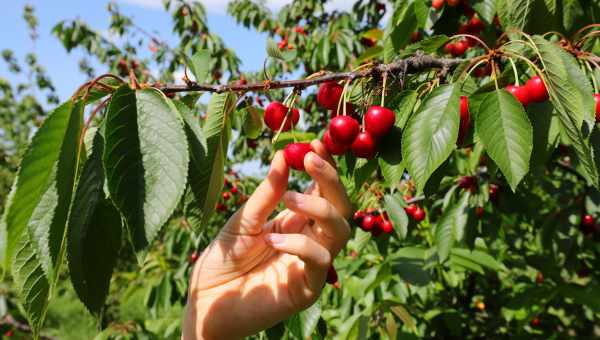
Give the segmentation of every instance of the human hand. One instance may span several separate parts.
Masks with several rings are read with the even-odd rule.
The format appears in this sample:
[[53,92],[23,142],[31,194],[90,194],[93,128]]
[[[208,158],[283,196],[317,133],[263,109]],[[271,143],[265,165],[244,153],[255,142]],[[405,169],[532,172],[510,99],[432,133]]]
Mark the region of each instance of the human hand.
[[[347,220],[351,214],[351,205],[331,160],[321,141],[313,141],[311,145],[313,152],[308,153],[304,160],[305,168],[314,181],[305,193],[286,192],[289,171],[281,151],[276,153],[267,177],[257,188],[243,207],[232,216],[215,239],[204,251],[196,263],[192,274],[183,328],[182,339],[239,339],[270,327],[313,304],[319,296],[324,285],[329,267],[350,236],[350,229]],[[287,208],[271,220],[267,221],[281,199]]]

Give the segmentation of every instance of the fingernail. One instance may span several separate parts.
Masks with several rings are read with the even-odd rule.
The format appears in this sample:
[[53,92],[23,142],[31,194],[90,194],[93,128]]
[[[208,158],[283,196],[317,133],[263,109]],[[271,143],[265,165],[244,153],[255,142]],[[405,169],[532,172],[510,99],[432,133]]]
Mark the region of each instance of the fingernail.
[[312,153],[311,156],[311,161],[315,167],[320,168],[324,167],[325,163],[319,156],[314,153]]
[[297,206],[301,205],[304,201],[304,195],[295,192],[289,191],[285,193],[285,197],[284,198],[287,202]]
[[284,241],[284,236],[281,234],[270,233],[265,235],[265,239],[268,243],[272,244],[276,244],[281,243]]

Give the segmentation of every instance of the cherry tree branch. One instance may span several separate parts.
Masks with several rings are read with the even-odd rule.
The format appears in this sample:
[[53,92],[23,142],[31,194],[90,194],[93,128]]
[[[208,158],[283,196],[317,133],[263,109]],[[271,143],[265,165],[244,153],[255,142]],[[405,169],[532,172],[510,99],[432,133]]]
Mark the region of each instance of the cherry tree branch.
[[266,91],[271,89],[290,88],[292,87],[302,89],[306,87],[330,81],[351,80],[358,78],[371,77],[376,77],[385,74],[391,75],[396,74],[402,79],[404,75],[418,72],[433,68],[441,69],[441,73],[445,75],[451,67],[455,66],[464,61],[463,59],[438,58],[418,52],[416,55],[387,64],[376,64],[370,67],[355,71],[335,73],[327,73],[307,79],[287,80],[268,80],[260,83],[246,84],[201,84],[193,82],[182,85],[158,85],[157,88],[166,93],[170,93],[199,91],[220,93],[227,92]]
[[[29,325],[26,324],[18,321],[9,314],[8,314],[4,316],[4,317],[0,319],[0,325],[7,325],[21,332],[26,333],[32,333],[32,330]],[[50,336],[40,335],[39,338],[43,340],[56,340],[56,338]]]

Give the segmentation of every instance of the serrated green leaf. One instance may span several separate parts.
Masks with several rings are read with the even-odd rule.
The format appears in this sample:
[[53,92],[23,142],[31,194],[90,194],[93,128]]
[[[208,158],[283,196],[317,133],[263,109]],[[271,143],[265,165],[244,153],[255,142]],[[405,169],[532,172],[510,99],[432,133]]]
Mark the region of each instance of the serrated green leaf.
[[529,170],[529,164],[533,142],[533,134],[531,125],[522,105],[504,88],[487,94],[479,106],[475,122],[477,133],[485,147],[487,153],[498,166],[508,181],[513,191],[515,191],[519,183]]
[[408,229],[408,218],[404,209],[400,203],[398,197],[390,195],[386,195],[384,199],[385,208],[390,218],[394,224],[394,228],[396,231],[400,239],[405,239],[407,235]]
[[533,40],[540,53],[544,69],[544,78],[551,100],[559,114],[560,125],[564,136],[573,146],[584,171],[584,175],[589,184],[598,186],[598,173],[592,151],[587,140],[588,135],[595,123],[594,110],[594,102],[591,95],[592,89],[588,80],[585,75],[579,68],[574,58],[557,45],[537,36],[532,36]]
[[551,103],[547,102],[542,103],[533,103],[528,106],[527,112],[533,128],[533,146],[531,160],[531,168],[542,167],[545,165],[556,145],[559,137],[558,116],[555,112],[554,108]]
[[262,132],[263,126],[263,110],[253,106],[249,106],[243,109],[243,121],[242,130],[244,134],[247,138],[254,139],[258,138]]
[[435,35],[424,39],[415,43],[410,44],[403,49],[400,53],[400,57],[404,58],[410,56],[414,54],[418,51],[422,51],[427,54],[431,54],[434,53],[448,42],[448,36],[444,35]]
[[[285,47],[285,49],[279,49],[278,44],[271,38],[267,38],[267,45],[266,49],[267,55],[273,58],[284,61],[290,61],[294,60],[297,56],[297,50],[295,49],[290,50]],[[326,50],[329,51],[329,49]]]
[[412,115],[403,133],[402,140],[402,153],[404,161],[411,176],[415,179],[418,189],[422,191],[432,173],[448,158],[455,146],[458,135],[459,115],[459,99],[460,89],[458,85],[443,85],[435,89],[427,98],[416,113]]
[[396,8],[392,17],[388,22],[385,32],[384,45],[384,62],[388,63],[410,42],[410,34],[406,32],[412,32],[416,30],[418,22],[414,7],[414,3],[406,1],[400,3],[399,7]]
[[480,250],[472,250],[461,248],[453,248],[451,251],[451,256],[455,256],[474,263],[483,267],[485,267],[498,272],[506,270],[506,268],[501,262],[497,260],[489,254]]
[[104,139],[101,133],[97,133],[94,139],[92,153],[84,165],[77,188],[68,223],[67,255],[71,282],[79,298],[91,313],[98,315],[102,308],[106,299],[113,269],[117,261],[121,240],[121,219],[118,212],[109,200],[105,198],[104,189],[105,176],[102,161]]
[[513,29],[522,30],[527,23],[533,2],[533,0],[502,0],[498,1],[497,8],[498,13],[503,27],[507,29]]
[[314,331],[321,315],[321,304],[318,299],[315,303],[308,308],[296,314],[289,319],[285,323],[287,329],[295,336],[299,339],[310,339],[312,334]]
[[[214,94],[209,101],[207,113],[208,117],[202,132],[203,137],[188,134],[188,138],[192,138],[190,142],[191,150],[189,178],[190,193],[194,202],[193,213],[202,221],[199,225],[204,225],[211,216],[223,185],[224,177],[224,165],[228,144],[228,129],[230,117],[236,103],[236,95],[229,93],[223,94]],[[200,139],[206,138],[206,147],[202,146]]]
[[467,216],[468,196],[463,194],[463,197],[445,210],[436,225],[434,237],[438,256],[440,262],[444,262],[448,257],[453,246],[456,240],[456,230],[464,227],[467,221]]
[[173,104],[159,91],[151,88],[135,91],[124,85],[115,92],[108,108],[105,120],[105,137],[106,145],[103,159],[109,191],[112,199],[124,218],[135,250],[140,251],[147,247],[170,216],[179,202],[185,188],[188,168],[188,147],[182,122]]

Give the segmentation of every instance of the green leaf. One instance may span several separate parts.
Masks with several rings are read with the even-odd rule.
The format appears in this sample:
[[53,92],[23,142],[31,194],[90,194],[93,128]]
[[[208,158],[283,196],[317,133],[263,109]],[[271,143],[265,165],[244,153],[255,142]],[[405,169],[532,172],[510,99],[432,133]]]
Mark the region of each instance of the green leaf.
[[139,251],[147,247],[171,215],[179,202],[185,188],[188,168],[188,147],[182,123],[174,106],[162,93],[153,88],[135,91],[124,85],[115,92],[107,110],[105,121],[105,147],[103,160],[106,171],[106,177],[111,198],[123,216],[129,232],[129,236],[135,250]]
[[68,233],[67,254],[71,281],[79,298],[91,313],[98,315],[106,299],[113,269],[117,261],[121,240],[121,220],[118,212],[109,200],[105,198],[104,189],[105,178],[102,160],[104,141],[102,133],[97,133],[94,139],[93,147],[91,155],[86,162],[81,173],[68,223]]
[[310,339],[312,334],[317,326],[319,319],[321,315],[321,304],[318,299],[313,305],[306,309],[296,314],[286,321],[286,325],[291,334],[295,336],[299,339]]
[[[236,95],[229,93],[214,94],[209,101],[207,113],[208,117],[201,136],[191,131],[187,126],[186,128],[191,148],[189,179],[190,193],[194,201],[196,214],[201,220],[201,226],[210,218],[222,188],[224,179],[224,165],[228,144],[228,128],[231,114],[236,105]],[[206,137],[206,147],[202,147],[202,141]]]
[[473,8],[479,15],[487,24],[492,24],[494,17],[496,14],[496,0],[477,0],[471,3],[471,5]]
[[287,46],[283,49],[279,49],[278,45],[270,36],[267,40],[267,45],[266,49],[267,55],[275,59],[286,61],[291,61],[297,58],[297,49],[287,50]]
[[530,164],[532,169],[538,167],[544,167],[556,146],[559,136],[558,117],[552,104],[548,102],[542,103],[533,103],[528,106],[527,112],[533,128],[533,146],[531,160]]
[[274,150],[279,150],[284,149],[286,145],[295,142],[293,141],[302,142],[310,142],[318,136],[313,132],[301,132],[297,131],[293,132],[289,131],[290,132],[281,132],[278,138],[273,145]]
[[15,248],[15,253],[12,259],[12,276],[14,280],[14,284],[32,330],[34,337],[38,334],[42,326],[49,299],[50,285],[31,241],[28,233],[24,233],[17,241]]
[[263,110],[253,106],[249,106],[243,109],[243,121],[242,130],[244,134],[247,138],[254,139],[258,138],[262,132],[263,126]]
[[[81,111],[75,108],[72,102],[68,101],[54,110],[36,133],[23,157],[14,186],[14,194],[10,207],[7,207],[6,218],[7,238],[5,263],[12,260],[17,244],[22,238],[27,226],[29,230],[36,231],[35,225],[50,231],[52,235],[37,233],[36,244],[28,245],[32,249],[38,249],[39,253],[45,253],[48,260],[52,259],[56,261],[62,238],[61,228],[64,228],[64,223],[66,216],[65,205],[67,210],[71,194],[74,168],[73,159],[77,153],[70,153],[79,141],[77,131],[81,130]],[[56,216],[50,216],[46,219],[47,225],[41,224],[45,213],[53,215],[53,209],[58,207]],[[66,201],[62,202],[50,202],[48,195]],[[44,196],[47,196],[42,207],[37,208]],[[64,177],[56,180],[57,172]],[[46,262],[46,270],[50,269],[50,263]],[[53,194],[46,194],[49,190]],[[43,212],[44,207],[49,210]],[[52,254],[51,258],[48,253]]]
[[487,153],[498,166],[508,181],[514,192],[519,183],[529,170],[529,162],[532,150],[533,140],[533,134],[531,125],[522,105],[508,92],[504,89],[500,89],[486,95],[479,107],[475,122],[477,134],[485,146]]
[[461,257],[464,260],[472,262],[483,267],[488,268],[497,272],[504,271],[507,269],[501,262],[497,260],[489,254],[485,252],[479,250],[475,250],[471,251],[467,249],[461,248],[453,248],[451,251],[451,256]]
[[405,211],[401,204],[399,200],[396,196],[389,195],[385,195],[384,200],[385,204],[385,208],[388,213],[390,218],[394,224],[395,229],[400,239],[405,239],[407,235],[408,229],[407,231],[409,221]]
[[420,41],[410,44],[403,49],[400,54],[400,57],[404,58],[415,54],[417,51],[421,51],[427,54],[431,54],[434,53],[448,42],[448,36],[444,35],[436,35],[434,36],[428,37]]
[[410,32],[416,31],[418,20],[415,11],[413,2],[404,1],[395,9],[392,17],[388,22],[385,32],[384,45],[384,62],[389,62],[410,42]]
[[448,257],[453,246],[456,240],[456,230],[463,228],[467,221],[467,217],[468,195],[463,195],[461,199],[445,210],[436,225],[434,237],[438,256],[440,262],[444,262]]
[[416,181],[418,189],[422,190],[433,172],[448,158],[455,146],[458,135],[459,115],[459,101],[460,87],[454,85],[443,85],[435,89],[427,98],[416,113],[410,119],[403,133],[402,140],[402,156],[410,174]]
[[196,82],[200,83],[205,82],[208,78],[211,67],[210,63],[211,59],[211,52],[206,49],[201,49],[196,52],[191,58],[186,58],[187,65],[190,69],[195,78]]
[[560,125],[564,136],[573,146],[584,171],[584,175],[589,184],[598,185],[598,174],[592,151],[587,140],[588,135],[595,123],[594,110],[594,102],[591,95],[592,89],[589,82],[584,73],[580,70],[574,57],[555,44],[547,41],[540,37],[532,36],[534,41],[540,53],[542,62],[544,66],[544,78],[551,100],[559,114]]
[[534,0],[500,0],[497,4],[497,10],[503,27],[507,29],[513,29],[522,30],[527,23],[529,14]]

